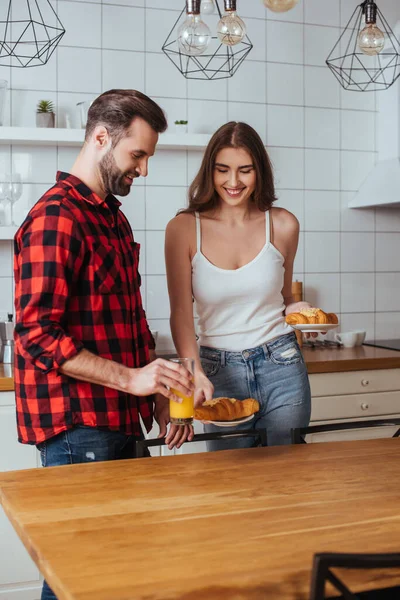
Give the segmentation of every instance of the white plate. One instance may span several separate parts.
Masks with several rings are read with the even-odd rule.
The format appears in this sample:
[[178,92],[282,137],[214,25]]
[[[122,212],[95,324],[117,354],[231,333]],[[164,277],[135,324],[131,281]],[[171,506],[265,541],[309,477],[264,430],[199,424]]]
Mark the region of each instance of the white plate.
[[210,423],[215,425],[219,427],[232,427],[240,424],[245,423],[253,419],[255,415],[255,414],[249,416],[244,418],[231,421],[202,421],[202,423],[206,424]]
[[335,324],[294,324],[289,326],[294,329],[305,333],[309,332],[310,333],[314,332],[318,333],[328,331],[337,328],[339,325],[339,323]]

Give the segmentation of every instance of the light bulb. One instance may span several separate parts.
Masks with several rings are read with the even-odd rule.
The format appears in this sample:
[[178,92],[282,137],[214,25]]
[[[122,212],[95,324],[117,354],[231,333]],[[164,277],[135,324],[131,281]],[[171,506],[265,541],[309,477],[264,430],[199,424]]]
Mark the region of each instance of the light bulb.
[[371,23],[364,27],[360,32],[358,36],[358,45],[360,49],[364,54],[372,56],[376,55],[382,51],[384,47],[385,43],[385,37],[383,32],[379,29],[375,23]]
[[202,13],[207,15],[214,14],[215,10],[215,5],[214,0],[202,0],[201,3],[201,11]]
[[184,22],[178,29],[178,42],[181,52],[189,56],[197,56],[202,54],[206,51],[211,39],[211,32],[209,28],[201,19],[200,15],[196,14],[189,14]]
[[294,7],[298,2],[298,0],[263,0],[265,7],[266,7],[275,12],[284,12],[288,11]]
[[234,46],[242,41],[246,34],[246,27],[241,18],[237,15],[236,11],[229,11],[222,17],[217,26],[217,34],[220,42],[228,46]]

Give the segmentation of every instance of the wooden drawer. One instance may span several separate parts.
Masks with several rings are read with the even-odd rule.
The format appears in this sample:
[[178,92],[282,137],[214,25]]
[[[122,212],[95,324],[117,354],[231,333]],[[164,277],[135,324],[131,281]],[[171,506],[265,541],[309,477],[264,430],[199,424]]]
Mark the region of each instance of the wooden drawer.
[[400,369],[386,369],[384,370],[370,370],[334,373],[318,374],[312,374],[309,376],[311,387],[312,397],[329,396],[335,396],[349,394],[359,394],[377,392],[382,392],[396,390],[400,390]]
[[356,394],[348,396],[341,395],[333,397],[313,397],[312,401],[311,422],[316,421],[327,421],[339,419],[352,419],[356,420],[371,417],[376,417],[388,415],[398,415],[400,418],[400,391],[395,391],[376,394]]

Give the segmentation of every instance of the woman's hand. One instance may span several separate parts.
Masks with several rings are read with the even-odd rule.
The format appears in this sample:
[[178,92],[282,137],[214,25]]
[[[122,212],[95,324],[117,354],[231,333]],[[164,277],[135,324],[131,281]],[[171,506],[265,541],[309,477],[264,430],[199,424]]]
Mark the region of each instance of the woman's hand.
[[[285,310],[285,314],[288,315],[292,313],[296,313],[303,309],[309,309],[314,308],[310,303],[301,301],[302,302],[297,302],[289,304]],[[318,333],[304,333],[303,331],[303,335],[307,338],[314,337],[314,338],[318,337]],[[326,331],[325,332],[321,332],[324,336],[327,332]]]
[[202,370],[196,373],[194,380],[195,382],[195,392],[194,399],[195,407],[200,406],[207,400],[213,399],[214,387]]
[[159,426],[160,431],[158,438],[166,437],[166,444],[171,451],[175,446],[179,449],[185,441],[191,441],[194,435],[193,426],[191,425],[180,426],[171,424],[167,434],[167,427],[170,422],[169,404],[169,400],[157,393],[155,401],[155,419]]

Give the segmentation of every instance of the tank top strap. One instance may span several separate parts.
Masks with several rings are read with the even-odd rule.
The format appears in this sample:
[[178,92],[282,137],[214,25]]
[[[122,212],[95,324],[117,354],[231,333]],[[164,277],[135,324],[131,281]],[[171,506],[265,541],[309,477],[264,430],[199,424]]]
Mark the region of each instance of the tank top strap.
[[270,210],[267,210],[265,214],[266,235],[266,244],[267,246],[270,242],[271,237],[271,233]]
[[196,224],[196,232],[197,248],[197,252],[200,253],[201,251],[201,225],[200,216],[198,212],[195,212]]

